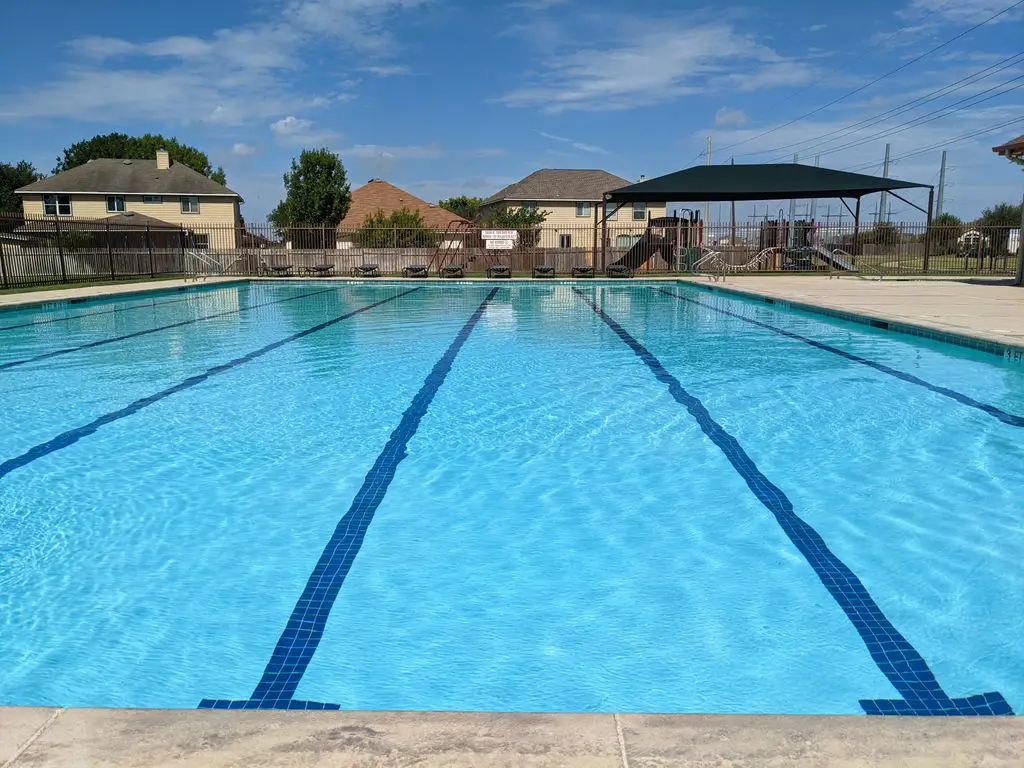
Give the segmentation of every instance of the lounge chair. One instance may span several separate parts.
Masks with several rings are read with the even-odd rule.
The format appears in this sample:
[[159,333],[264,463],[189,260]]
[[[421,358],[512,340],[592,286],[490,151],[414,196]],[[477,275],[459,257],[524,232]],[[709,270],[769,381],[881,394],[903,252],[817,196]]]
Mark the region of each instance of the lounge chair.
[[374,263],[375,264],[364,264],[353,267],[351,271],[352,276],[371,277],[377,277],[380,275],[379,270],[379,265]]
[[512,274],[510,265],[494,265],[487,268],[486,275],[489,278],[511,278]]
[[261,261],[260,270],[263,274],[267,274],[277,276],[284,276],[291,273],[293,266],[292,264],[282,265],[271,265],[264,261]]
[[548,265],[535,265],[532,271],[532,276],[535,278],[552,278],[556,276],[556,271],[554,266]]
[[571,270],[571,275],[573,278],[580,277],[594,278],[594,268],[591,266],[581,265],[579,266],[573,266]]
[[402,276],[406,278],[425,278],[429,277],[428,265],[417,264],[404,267],[402,271]]
[[464,266],[459,264],[450,264],[441,268],[440,273],[440,277],[455,278],[461,278],[465,276],[464,270]]
[[633,275],[633,270],[625,265],[619,264],[611,264],[607,266],[606,274],[608,278],[631,278]]
[[335,270],[335,265],[325,263],[311,266],[305,266],[301,268],[302,272],[308,275],[322,276],[326,276]]

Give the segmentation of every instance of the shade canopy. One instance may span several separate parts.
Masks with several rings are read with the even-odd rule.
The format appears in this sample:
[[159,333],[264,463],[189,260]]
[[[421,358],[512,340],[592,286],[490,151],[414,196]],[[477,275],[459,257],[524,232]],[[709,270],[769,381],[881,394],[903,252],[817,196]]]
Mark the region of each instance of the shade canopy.
[[604,194],[606,202],[614,203],[649,202],[705,202],[804,199],[838,197],[859,198],[870,193],[925,187],[929,185],[793,163],[761,164],[697,166],[620,188]]

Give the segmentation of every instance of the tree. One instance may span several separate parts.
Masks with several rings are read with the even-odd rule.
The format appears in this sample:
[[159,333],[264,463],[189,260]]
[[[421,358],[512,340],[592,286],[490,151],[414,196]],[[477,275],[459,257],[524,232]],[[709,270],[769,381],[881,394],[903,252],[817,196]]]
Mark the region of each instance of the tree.
[[23,210],[21,200],[14,190],[39,180],[42,176],[36,170],[32,164],[26,161],[22,161],[14,165],[0,162],[0,228],[12,229],[23,224],[22,214]]
[[536,246],[540,236],[540,229],[550,212],[536,209],[520,208],[514,209],[504,206],[496,210],[484,217],[483,226],[504,229],[514,229],[519,231],[518,246],[522,248],[531,248]]
[[367,216],[360,228],[356,231],[353,238],[356,245],[365,248],[436,248],[440,242],[441,234],[437,229],[426,226],[419,211],[411,211],[407,208],[403,208],[386,215],[383,210],[378,210],[375,214]]
[[174,162],[187,166],[221,184],[226,184],[226,178],[222,167],[214,168],[206,154],[196,148],[181,143],[174,137],[168,138],[158,134],[146,134],[135,137],[120,133],[109,133],[78,142],[64,149],[62,157],[58,158],[53,174],[59,173],[81,165],[93,159],[107,158],[124,159],[155,159],[157,150],[166,149]]
[[[346,215],[351,203],[351,192],[345,168],[340,157],[326,149],[302,150],[298,159],[292,159],[290,171],[283,175],[286,196],[269,215],[268,219],[279,233],[284,234],[300,247],[326,247],[328,228],[333,231]],[[324,245],[318,246],[310,244],[323,241]]]
[[981,216],[976,222],[984,236],[988,237],[995,253],[1005,253],[1009,248],[1009,240],[1010,230],[1021,227],[1023,202],[1018,204],[1002,203],[984,209]]
[[464,196],[459,196],[438,201],[438,205],[456,215],[471,221],[475,221],[478,215],[480,206],[484,198]]
[[938,215],[933,219],[931,233],[931,241],[935,250],[941,252],[947,252],[955,250],[957,240],[963,231],[963,221],[949,212]]

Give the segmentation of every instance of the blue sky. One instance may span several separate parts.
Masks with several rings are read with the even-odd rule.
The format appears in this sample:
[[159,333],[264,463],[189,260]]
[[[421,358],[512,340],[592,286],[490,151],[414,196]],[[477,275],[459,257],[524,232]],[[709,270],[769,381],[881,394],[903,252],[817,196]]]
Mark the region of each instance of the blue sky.
[[[657,176],[701,161],[707,135],[713,136],[712,161],[758,162],[799,159],[833,167],[880,173],[885,141],[892,142],[893,176],[935,184],[943,143],[950,149],[946,209],[968,218],[994,202],[1019,200],[1024,186],[1023,171],[991,153],[990,147],[1024,132],[1024,58],[1006,60],[1020,50],[1024,4],[917,62],[911,59],[1010,5],[1014,0],[863,0],[855,4],[788,0],[756,6],[678,2],[655,5],[591,0],[189,0],[141,5],[137,2],[15,3],[4,9],[9,34],[0,50],[0,161],[27,159],[48,173],[64,146],[112,130],[171,134],[206,151],[245,199],[247,220],[261,220],[283,195],[281,175],[301,147],[327,146],[342,155],[354,187],[381,176],[431,201],[454,194],[488,195],[540,167],[602,168],[629,178]],[[804,119],[794,120],[904,64],[904,70]],[[990,67],[947,95],[929,93]],[[893,218],[915,218],[914,210],[894,200]],[[927,96],[913,111],[885,111]],[[985,102],[954,104],[971,96]]]

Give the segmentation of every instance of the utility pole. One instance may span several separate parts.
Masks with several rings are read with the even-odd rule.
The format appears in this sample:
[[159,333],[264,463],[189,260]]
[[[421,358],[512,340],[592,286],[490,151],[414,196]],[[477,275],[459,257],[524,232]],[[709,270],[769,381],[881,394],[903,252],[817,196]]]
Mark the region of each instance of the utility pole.
[[[796,200],[791,198],[789,208],[788,246],[793,247],[795,244],[795,229],[796,205]],[[793,164],[798,163],[798,155],[794,153],[793,158]]]
[[[817,199],[812,199],[810,205],[810,210],[809,217],[811,221],[815,220],[816,214],[816,209]],[[815,167],[819,167],[820,163],[820,155],[815,156]]]
[[[706,200],[705,207],[704,234],[704,245],[707,246],[710,244],[710,203]],[[711,154],[712,148],[712,137],[708,134],[706,142],[706,162],[707,166],[712,166],[712,158]]]
[[936,215],[941,216],[943,212],[945,187],[946,183],[947,153],[944,149],[942,153],[938,186],[938,190],[936,210]]
[[[884,191],[880,194],[877,221],[878,224],[882,223],[883,218],[886,214],[888,201],[888,194]],[[890,152],[890,144],[886,142],[885,149],[885,154],[882,178],[889,178]]]

